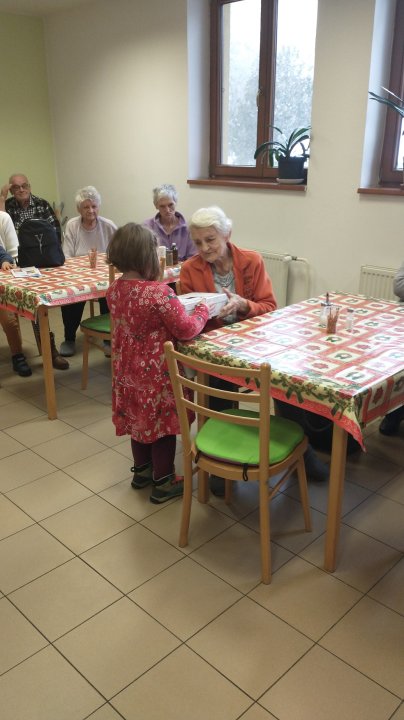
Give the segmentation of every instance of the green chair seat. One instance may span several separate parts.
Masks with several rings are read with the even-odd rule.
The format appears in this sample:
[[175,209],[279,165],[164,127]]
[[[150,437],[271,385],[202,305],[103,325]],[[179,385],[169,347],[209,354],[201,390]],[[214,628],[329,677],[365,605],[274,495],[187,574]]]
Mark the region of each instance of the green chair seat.
[[[208,418],[195,437],[195,444],[198,450],[205,455],[237,464],[255,466],[259,465],[259,437],[258,428],[236,425],[214,418]],[[281,417],[271,415],[270,430],[270,465],[281,462],[291,454],[304,438],[304,432],[302,427],[296,423]],[[240,415],[252,417],[259,417],[256,412],[244,410],[230,409],[225,414]]]
[[93,331],[104,333],[110,333],[111,331],[110,314],[100,315],[86,319],[80,323],[80,327]]

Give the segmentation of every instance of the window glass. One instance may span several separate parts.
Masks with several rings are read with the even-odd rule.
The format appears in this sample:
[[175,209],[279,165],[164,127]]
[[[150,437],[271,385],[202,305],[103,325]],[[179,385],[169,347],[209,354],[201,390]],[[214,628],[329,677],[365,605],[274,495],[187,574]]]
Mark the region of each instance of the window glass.
[[[272,138],[272,125],[279,127],[287,137],[294,128],[310,126],[317,12],[317,0],[211,0],[212,25],[211,44],[211,146],[210,176],[224,175],[238,177],[246,176],[255,178],[276,176],[276,168],[269,167],[261,158],[254,159],[255,148],[263,142]],[[274,139],[282,139],[274,130]]]

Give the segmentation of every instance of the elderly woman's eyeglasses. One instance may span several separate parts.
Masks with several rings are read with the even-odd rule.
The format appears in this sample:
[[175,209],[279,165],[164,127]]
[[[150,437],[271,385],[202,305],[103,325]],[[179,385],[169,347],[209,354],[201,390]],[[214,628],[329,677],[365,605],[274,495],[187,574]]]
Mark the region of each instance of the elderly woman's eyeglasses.
[[25,190],[29,189],[30,186],[29,183],[24,183],[20,185],[16,184],[11,185],[11,188],[10,188],[12,192],[15,192],[19,190]]

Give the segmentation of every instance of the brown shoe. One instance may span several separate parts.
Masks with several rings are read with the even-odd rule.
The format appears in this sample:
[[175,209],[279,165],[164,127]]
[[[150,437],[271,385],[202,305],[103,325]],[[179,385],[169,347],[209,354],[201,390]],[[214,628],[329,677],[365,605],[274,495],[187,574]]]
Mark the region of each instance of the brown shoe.
[[52,360],[52,364],[54,369],[65,370],[69,369],[69,363],[65,358],[60,355],[56,347],[54,336],[53,332],[50,332],[50,337]]

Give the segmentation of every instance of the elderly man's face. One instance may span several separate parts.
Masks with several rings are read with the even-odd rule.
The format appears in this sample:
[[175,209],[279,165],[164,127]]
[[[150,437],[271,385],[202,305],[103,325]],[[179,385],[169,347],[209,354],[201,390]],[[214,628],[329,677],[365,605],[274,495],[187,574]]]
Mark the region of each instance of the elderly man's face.
[[19,204],[23,205],[28,203],[30,195],[31,190],[29,182],[26,176],[22,175],[15,175],[10,178],[10,185],[11,183],[10,192],[15,198]]

